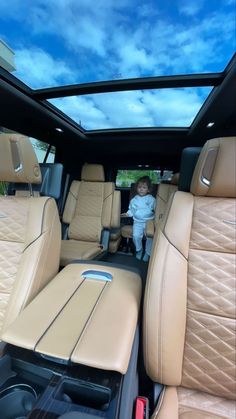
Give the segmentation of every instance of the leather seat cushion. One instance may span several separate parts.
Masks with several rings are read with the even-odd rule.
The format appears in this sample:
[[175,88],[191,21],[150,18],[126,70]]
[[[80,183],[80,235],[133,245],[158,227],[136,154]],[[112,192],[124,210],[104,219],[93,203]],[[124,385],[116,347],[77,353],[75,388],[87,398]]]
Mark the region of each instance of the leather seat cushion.
[[175,387],[166,387],[160,398],[159,402],[152,416],[152,419],[226,419],[232,419],[236,417],[236,402],[195,390],[189,389],[182,387],[177,388]]
[[64,266],[76,259],[83,259],[87,260],[92,259],[98,255],[102,252],[103,248],[99,243],[73,240],[62,240],[61,251],[61,255],[60,266]]

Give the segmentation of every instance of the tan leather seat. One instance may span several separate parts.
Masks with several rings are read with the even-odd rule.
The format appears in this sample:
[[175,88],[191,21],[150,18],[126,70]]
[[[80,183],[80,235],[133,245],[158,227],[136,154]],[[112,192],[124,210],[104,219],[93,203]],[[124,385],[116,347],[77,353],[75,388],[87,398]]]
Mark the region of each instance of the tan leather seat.
[[60,265],[64,266],[77,259],[87,260],[92,259],[100,254],[104,251],[104,247],[102,243],[102,234],[105,229],[110,230],[112,223],[112,210],[114,190],[114,184],[111,182],[105,182],[104,170],[102,165],[92,164],[85,164],[82,169],[81,177],[81,181],[73,181],[70,188],[63,215],[63,222],[69,225],[68,234],[68,240],[62,240],[61,257]]
[[179,173],[175,173],[172,178],[171,182],[165,183],[161,183],[158,188],[156,199],[156,203],[155,216],[154,220],[148,220],[146,227],[146,236],[149,237],[153,238],[156,230],[160,228],[161,228],[163,219],[163,217],[167,209],[169,200],[170,200],[172,194],[178,190]]
[[[60,251],[60,222],[55,201],[51,198],[44,197],[36,198],[30,197],[0,196],[0,332],[4,329],[16,318],[18,314],[58,272]],[[35,153],[28,138],[14,134],[0,134],[0,181],[32,184],[41,182],[41,174]]]
[[165,387],[152,418],[173,419],[177,418],[192,419],[235,418],[236,410],[235,398],[236,392],[235,347],[235,275],[236,269],[235,264],[236,182],[235,160],[236,154],[236,136],[211,140],[205,144],[195,169],[191,185],[191,193],[179,191],[175,193],[163,227],[157,234],[149,267],[144,306],[144,354],[146,370],[150,378],[155,382],[164,383]]
[[155,225],[157,225],[161,221],[166,210],[169,199],[172,194],[177,191],[178,187],[179,175],[179,173],[175,173],[172,178],[170,183],[160,183],[157,194],[157,202],[155,214]]

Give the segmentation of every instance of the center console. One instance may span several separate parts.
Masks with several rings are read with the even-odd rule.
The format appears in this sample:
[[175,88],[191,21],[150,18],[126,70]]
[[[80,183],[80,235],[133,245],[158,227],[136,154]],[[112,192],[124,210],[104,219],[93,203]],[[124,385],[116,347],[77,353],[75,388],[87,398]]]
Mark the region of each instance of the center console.
[[70,365],[65,366],[53,363],[47,360],[41,359],[28,351],[13,347],[8,347],[7,352],[0,360],[0,376],[5,378],[1,379],[0,396],[0,405],[1,419],[20,418],[38,418],[49,419],[61,417],[64,413],[71,412],[77,412],[77,418],[88,417],[84,414],[89,414],[88,418],[95,418],[99,417],[110,418],[114,418],[118,417],[119,411],[119,402],[121,395],[123,376],[115,372],[106,372],[99,370],[80,366]]
[[110,418],[131,418],[133,401],[137,393],[136,369],[137,365],[138,343],[137,325],[141,291],[141,283],[139,275],[131,270],[126,270],[107,264],[78,263],[69,265],[60,272],[21,313],[17,319],[2,333],[2,340],[7,343],[0,361],[0,405],[1,419],[22,418],[66,419],[81,418],[90,419],[99,417]]

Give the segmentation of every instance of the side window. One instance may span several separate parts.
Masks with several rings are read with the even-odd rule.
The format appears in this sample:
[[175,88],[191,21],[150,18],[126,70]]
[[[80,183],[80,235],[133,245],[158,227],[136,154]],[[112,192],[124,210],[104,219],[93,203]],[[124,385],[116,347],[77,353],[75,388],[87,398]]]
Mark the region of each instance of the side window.
[[[50,146],[48,143],[32,138],[30,138],[30,140],[32,144],[39,162],[39,163],[43,163],[47,152]],[[55,159],[55,147],[53,146],[51,146],[50,151],[47,157],[46,162],[49,163],[54,163]]]
[[162,179],[160,180],[165,181],[171,181],[173,175],[173,171],[169,170],[164,170],[163,172]]
[[131,184],[136,182],[140,177],[145,176],[149,176],[152,182],[152,183],[156,184],[160,183],[161,177],[161,171],[159,170],[123,170],[123,169],[117,171],[116,182],[116,186],[120,188],[128,188],[132,185]]

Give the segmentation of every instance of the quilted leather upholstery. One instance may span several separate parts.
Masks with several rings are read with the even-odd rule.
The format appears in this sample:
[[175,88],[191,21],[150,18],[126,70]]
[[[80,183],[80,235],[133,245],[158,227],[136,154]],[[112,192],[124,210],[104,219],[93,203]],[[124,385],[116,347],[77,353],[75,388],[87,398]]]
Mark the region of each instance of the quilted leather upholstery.
[[0,332],[12,322],[19,313],[44,286],[58,271],[59,265],[60,243],[60,225],[58,213],[55,201],[52,199],[44,197],[36,198],[21,198],[13,196],[4,197],[0,197]]
[[217,252],[226,252],[235,253],[235,224],[231,223],[235,221],[235,199],[213,198],[199,197],[195,201],[193,219],[191,240],[190,241],[190,248],[201,249]]
[[19,264],[24,247],[25,233],[26,235],[25,227],[27,223],[28,203],[26,200],[19,199],[12,197],[0,197],[0,280],[0,330],[2,329],[5,315],[10,296],[13,288],[16,277]]
[[226,400],[222,397],[215,397],[200,391],[180,387],[177,389],[179,408],[179,415],[180,419],[189,419],[193,418],[206,419],[234,419],[236,415],[236,405],[234,401],[230,400]]
[[236,376],[235,365],[235,329],[236,325],[235,316],[235,275],[236,269],[234,252],[236,247],[235,226],[224,222],[227,220],[233,220],[235,212],[235,199],[195,197],[189,255],[187,324],[185,342],[182,385],[188,387],[197,389],[228,398],[234,398],[236,389],[235,380]]
[[162,393],[157,406],[151,418],[154,419],[235,419],[236,415],[236,403],[232,400],[228,400],[221,397],[216,397],[197,390],[189,389],[182,387],[165,387]]

